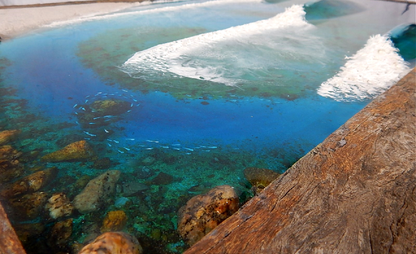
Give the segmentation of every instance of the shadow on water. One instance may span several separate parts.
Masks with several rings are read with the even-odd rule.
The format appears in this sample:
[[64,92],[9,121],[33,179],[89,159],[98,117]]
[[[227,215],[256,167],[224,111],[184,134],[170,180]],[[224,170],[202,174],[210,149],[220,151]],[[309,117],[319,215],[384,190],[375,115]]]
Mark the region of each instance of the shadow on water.
[[416,24],[411,24],[409,25],[401,26],[395,29],[390,33],[390,37],[395,47],[399,49],[399,53],[403,58],[406,61],[412,60],[416,58]]

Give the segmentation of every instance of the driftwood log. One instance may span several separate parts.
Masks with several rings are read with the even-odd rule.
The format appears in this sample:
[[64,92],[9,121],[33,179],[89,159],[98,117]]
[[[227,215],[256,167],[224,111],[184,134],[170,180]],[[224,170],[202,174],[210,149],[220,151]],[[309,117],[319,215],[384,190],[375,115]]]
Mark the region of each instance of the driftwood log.
[[258,196],[249,201],[245,206],[185,252],[186,254],[221,253],[239,254],[248,253],[416,253],[416,121],[415,68],[411,72],[389,90],[377,98],[301,159],[284,174],[270,185]]

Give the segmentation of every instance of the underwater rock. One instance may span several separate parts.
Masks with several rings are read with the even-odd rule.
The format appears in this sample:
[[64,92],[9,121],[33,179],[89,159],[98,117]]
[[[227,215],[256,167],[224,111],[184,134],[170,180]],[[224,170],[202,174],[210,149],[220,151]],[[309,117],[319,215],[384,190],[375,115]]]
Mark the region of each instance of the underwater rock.
[[117,211],[109,211],[103,221],[103,226],[102,224],[101,231],[102,233],[106,232],[115,231],[119,231],[123,229],[127,222],[127,216],[125,212],[121,210],[117,210]]
[[153,176],[154,174],[155,176],[155,172],[151,169],[147,167],[143,166],[142,168],[136,169],[135,169],[133,173],[136,177],[136,178],[141,179],[145,179]]
[[116,99],[108,99],[104,100],[97,100],[89,104],[80,105],[78,109],[82,109],[77,112],[78,121],[83,128],[96,128],[108,125],[119,120],[120,118],[119,116],[129,111],[133,105],[127,101]]
[[218,186],[212,189],[206,194],[196,196],[190,199],[185,206],[181,207],[178,213],[178,231],[181,236],[189,245],[193,245],[212,230],[223,221],[238,210],[239,202],[238,196],[233,187],[226,185]]
[[51,162],[77,161],[83,161],[90,158],[94,155],[94,153],[92,149],[88,143],[84,140],[82,140],[70,144],[65,147],[62,149],[51,153],[46,155],[41,158],[42,161]]
[[13,140],[21,131],[19,130],[3,130],[5,131],[0,131],[0,145],[2,145],[7,143]]
[[174,177],[172,175],[162,172],[160,172],[157,176],[150,181],[150,184],[155,185],[166,185],[172,183],[174,181]]
[[111,167],[112,167],[113,163],[110,158],[106,157],[103,158],[95,160],[92,166],[92,168],[99,169],[107,169]]
[[48,211],[51,218],[56,219],[62,217],[71,215],[74,208],[70,201],[66,196],[64,193],[55,193],[57,194],[53,194],[48,200],[48,202],[44,208]]
[[249,181],[252,186],[252,190],[255,196],[256,195],[258,194],[273,181],[279,177],[281,175],[278,173],[273,171],[273,170],[261,168],[249,167],[244,170],[244,174],[246,179]]
[[47,202],[47,198],[48,194],[44,192],[36,192],[27,194],[17,198],[10,199],[8,202],[10,206],[13,210],[13,215],[21,219],[34,219],[40,215],[46,202]]
[[152,156],[148,156],[142,160],[142,163],[145,165],[149,165],[153,164],[156,160],[156,158]]
[[45,224],[43,223],[21,223],[23,224],[18,224],[14,225],[14,228],[19,239],[24,245],[31,239],[39,237],[39,236],[45,229]]
[[146,184],[140,183],[136,181],[133,181],[125,183],[122,186],[124,196],[129,197],[134,196],[145,190],[149,189],[149,188]]
[[7,197],[14,197],[20,195],[37,191],[51,182],[57,175],[59,170],[55,166],[42,171],[38,171],[15,182],[9,185],[4,189],[0,192],[0,196]]
[[87,245],[83,248],[81,250],[78,254],[90,254],[94,253],[96,254],[100,253],[123,254],[142,254],[143,250],[139,242],[135,237],[130,235],[123,232],[107,232],[97,237],[94,241]]
[[54,224],[51,230],[49,241],[49,245],[51,246],[64,247],[67,243],[73,231],[73,220],[72,218],[61,221],[60,221]]
[[116,170],[110,170],[89,181],[86,187],[82,191],[82,192],[75,197],[73,201],[74,206],[79,212],[84,213],[92,212],[97,210],[101,206],[108,202],[108,198],[114,193],[115,189],[115,185],[118,180],[120,176],[120,171]]
[[4,183],[9,182],[13,179],[20,177],[23,173],[24,172],[24,168],[22,164],[16,159],[22,153],[20,153],[12,148],[12,147],[8,145],[3,145],[5,146],[0,146],[0,183]]

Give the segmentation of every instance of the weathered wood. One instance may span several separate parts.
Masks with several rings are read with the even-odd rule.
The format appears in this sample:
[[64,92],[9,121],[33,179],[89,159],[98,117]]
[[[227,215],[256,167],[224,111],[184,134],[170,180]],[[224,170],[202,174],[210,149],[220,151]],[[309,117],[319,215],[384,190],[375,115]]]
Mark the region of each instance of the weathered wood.
[[416,120],[415,69],[385,93],[377,98],[301,159],[284,174],[270,185],[258,196],[249,201],[245,206],[185,252],[186,254],[219,253],[357,253],[416,253]]
[[23,248],[20,241],[15,233],[15,232],[9,221],[7,216],[1,203],[0,204],[0,253],[3,254],[24,254],[26,253]]

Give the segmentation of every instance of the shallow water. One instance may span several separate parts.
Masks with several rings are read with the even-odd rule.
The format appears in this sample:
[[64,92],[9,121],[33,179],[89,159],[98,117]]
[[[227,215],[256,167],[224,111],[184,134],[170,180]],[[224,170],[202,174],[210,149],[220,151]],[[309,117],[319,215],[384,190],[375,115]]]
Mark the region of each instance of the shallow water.
[[[413,6],[407,13],[400,15],[404,6],[386,2],[356,2],[326,1],[305,8],[307,21],[303,20],[303,8],[294,8],[290,16],[284,8],[303,1],[275,1],[271,2],[251,1],[219,1],[205,2],[195,1],[145,5],[123,12],[57,24],[26,36],[2,43],[0,49],[2,118],[0,122],[0,129],[21,129],[22,133],[12,146],[26,154],[37,150],[40,156],[59,149],[72,142],[85,139],[91,144],[99,158],[108,158],[112,161],[110,169],[122,170],[120,185],[131,180],[147,184],[149,189],[136,197],[129,197],[133,204],[129,209],[128,231],[147,241],[156,241],[164,247],[156,251],[181,252],[186,247],[175,235],[176,212],[186,199],[217,185],[231,184],[243,195],[249,196],[249,186],[242,173],[245,167],[269,168],[281,173],[367,104],[373,95],[345,101],[320,96],[317,92],[321,84],[337,74],[348,60],[344,56],[351,56],[364,47],[371,35],[386,34],[398,25],[407,24],[415,12]],[[74,182],[85,175],[94,176],[103,173],[92,166],[93,162],[77,163],[42,163],[35,157],[26,160],[25,165],[28,175],[31,168],[57,166],[60,170],[59,177],[47,191],[52,193],[63,191],[73,198],[79,190],[74,189]],[[129,106],[121,115],[98,115],[89,108],[95,100],[122,100]],[[86,235],[80,221],[87,221],[88,225],[101,222],[89,215],[83,216],[74,216],[76,229],[70,241],[82,241]],[[150,181],[159,171],[176,177],[167,184],[155,184]],[[153,173],[148,179],[136,178],[144,166]],[[162,230],[167,238],[151,238],[155,229]],[[117,208],[110,204],[97,218]],[[123,197],[123,192],[117,192],[114,200]],[[376,93],[377,95],[388,87],[382,86]]]

